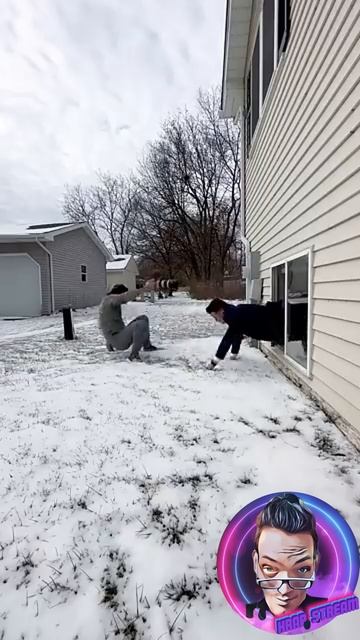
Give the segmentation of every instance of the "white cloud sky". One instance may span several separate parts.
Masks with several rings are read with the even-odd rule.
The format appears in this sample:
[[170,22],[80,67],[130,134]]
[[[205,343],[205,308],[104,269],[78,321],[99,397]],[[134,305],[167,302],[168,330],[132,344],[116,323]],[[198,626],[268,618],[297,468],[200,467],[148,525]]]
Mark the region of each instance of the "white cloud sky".
[[225,0],[1,0],[0,21],[0,223],[57,221],[61,216],[61,197],[65,182],[90,182],[96,170],[127,171],[134,168],[146,142],[156,135],[161,120],[179,107],[193,105],[199,88],[207,89],[221,82]]

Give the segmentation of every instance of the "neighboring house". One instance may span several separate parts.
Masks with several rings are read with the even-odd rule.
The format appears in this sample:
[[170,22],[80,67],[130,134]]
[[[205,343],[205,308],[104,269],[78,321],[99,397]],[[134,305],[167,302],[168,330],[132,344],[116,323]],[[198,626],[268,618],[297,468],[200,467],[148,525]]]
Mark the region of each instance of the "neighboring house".
[[36,225],[25,228],[0,228],[0,317],[26,317],[49,314],[68,306],[75,308],[83,308],[97,305],[106,291],[106,262],[112,256],[86,223],[73,224],[61,223],[57,224]]
[[264,345],[267,351],[286,372],[317,398],[343,431],[359,446],[360,440],[360,39],[360,14],[358,0],[318,0],[228,0],[226,25],[221,116],[234,119],[242,129],[243,155],[243,241],[247,254],[248,299],[284,301],[285,334],[283,346]]
[[108,291],[114,284],[123,284],[130,290],[135,290],[136,288],[137,277],[139,276],[139,272],[137,264],[133,256],[131,255],[116,255],[112,261],[108,262],[106,266],[107,274],[107,285]]

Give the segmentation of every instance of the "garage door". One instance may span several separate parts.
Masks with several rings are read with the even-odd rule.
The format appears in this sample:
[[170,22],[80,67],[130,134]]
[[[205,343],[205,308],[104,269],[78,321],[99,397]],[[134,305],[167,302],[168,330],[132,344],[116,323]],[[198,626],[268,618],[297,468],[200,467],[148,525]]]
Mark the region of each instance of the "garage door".
[[41,315],[41,299],[40,266],[28,255],[0,255],[0,317],[29,317]]

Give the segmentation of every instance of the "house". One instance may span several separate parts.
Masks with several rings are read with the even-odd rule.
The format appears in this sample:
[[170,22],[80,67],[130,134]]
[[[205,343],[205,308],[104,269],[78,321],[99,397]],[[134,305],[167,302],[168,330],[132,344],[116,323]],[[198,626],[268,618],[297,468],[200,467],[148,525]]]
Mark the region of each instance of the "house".
[[97,305],[106,291],[106,262],[112,256],[86,223],[59,223],[55,224],[34,225],[27,227],[0,228],[0,317],[26,317],[49,314],[68,306],[79,308]]
[[130,290],[135,290],[136,288],[137,277],[139,276],[139,270],[135,258],[131,255],[118,255],[111,261],[106,264],[107,278],[107,283],[108,291],[114,284],[123,284]]
[[360,39],[360,14],[357,2],[292,0],[227,0],[221,115],[233,119],[242,129],[242,204],[243,242],[246,252],[247,299],[280,300],[284,303],[284,345],[261,345],[281,368],[316,399],[349,438],[359,446],[360,442]]

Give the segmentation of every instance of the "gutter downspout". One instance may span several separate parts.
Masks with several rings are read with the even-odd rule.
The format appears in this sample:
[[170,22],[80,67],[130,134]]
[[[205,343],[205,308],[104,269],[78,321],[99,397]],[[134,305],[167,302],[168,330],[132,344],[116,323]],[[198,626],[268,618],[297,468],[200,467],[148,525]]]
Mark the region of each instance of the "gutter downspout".
[[53,264],[52,255],[50,251],[38,240],[36,240],[36,243],[48,254],[49,260],[50,279],[51,299],[51,314],[55,313],[55,304],[54,291],[53,270]]
[[245,186],[246,182],[245,178],[246,170],[246,150],[245,127],[245,114],[243,108],[240,115],[241,121],[240,126],[241,124],[241,235],[240,239],[244,246],[245,250],[246,283],[246,302],[250,303],[250,290],[251,286],[250,267],[250,243],[246,236],[246,201]]

